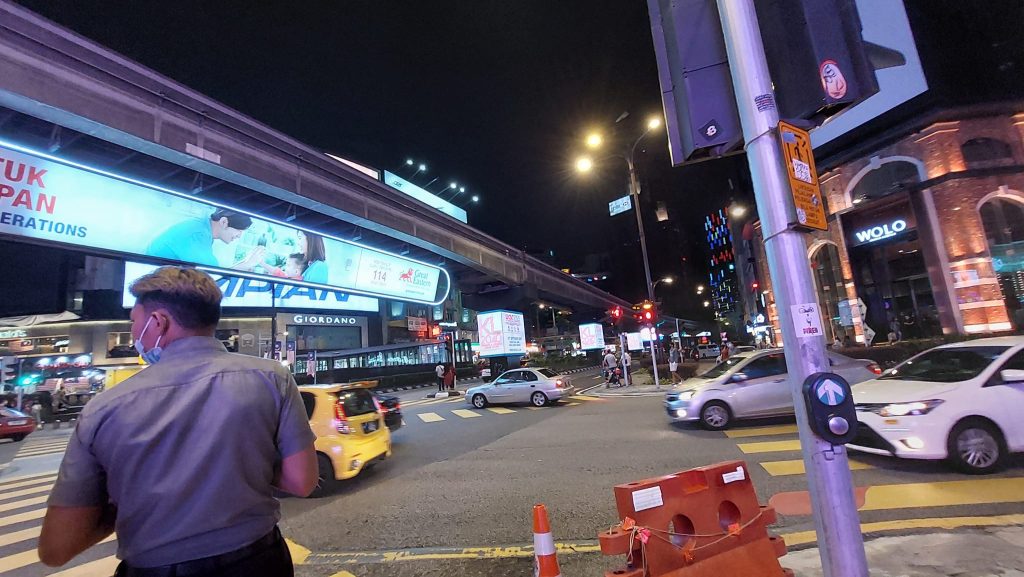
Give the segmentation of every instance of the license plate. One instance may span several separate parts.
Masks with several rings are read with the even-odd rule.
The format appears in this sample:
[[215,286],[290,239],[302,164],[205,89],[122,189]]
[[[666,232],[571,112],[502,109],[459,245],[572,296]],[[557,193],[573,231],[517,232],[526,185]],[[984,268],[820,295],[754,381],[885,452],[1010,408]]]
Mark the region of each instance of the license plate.
[[363,429],[365,433],[370,433],[376,431],[378,428],[378,421],[368,422],[363,424]]
[[16,426],[25,425],[29,422],[26,420],[13,420],[8,422],[9,427],[10,426]]

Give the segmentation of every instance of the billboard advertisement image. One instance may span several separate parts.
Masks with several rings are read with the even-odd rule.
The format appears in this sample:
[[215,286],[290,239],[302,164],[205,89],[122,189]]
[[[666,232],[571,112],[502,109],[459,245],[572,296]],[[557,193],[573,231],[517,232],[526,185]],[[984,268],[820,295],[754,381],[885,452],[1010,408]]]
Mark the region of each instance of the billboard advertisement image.
[[605,346],[605,342],[603,330],[603,326],[598,323],[592,323],[579,325],[581,349],[588,350],[603,349]]
[[524,319],[522,313],[500,310],[479,313],[477,317],[479,344],[478,352],[481,357],[487,357],[517,355],[525,354],[526,350]]
[[644,349],[643,344],[641,337],[641,333],[637,332],[633,333],[626,333],[627,341],[627,348],[632,351],[636,351]]
[[449,275],[439,267],[261,217],[247,212],[201,200],[185,194],[133,180],[0,141],[0,234],[91,248],[191,265],[211,271],[373,296],[433,304],[444,301],[449,289]]
[[[247,278],[211,273],[212,277],[223,293],[222,307],[227,308],[249,307],[258,308],[302,309],[379,312],[379,299],[358,295],[351,295],[338,290],[318,289],[305,286],[268,281],[260,278]],[[158,265],[133,262],[126,262],[122,298],[122,307],[128,308],[134,307],[135,299],[129,290],[132,283],[140,277],[157,269]]]

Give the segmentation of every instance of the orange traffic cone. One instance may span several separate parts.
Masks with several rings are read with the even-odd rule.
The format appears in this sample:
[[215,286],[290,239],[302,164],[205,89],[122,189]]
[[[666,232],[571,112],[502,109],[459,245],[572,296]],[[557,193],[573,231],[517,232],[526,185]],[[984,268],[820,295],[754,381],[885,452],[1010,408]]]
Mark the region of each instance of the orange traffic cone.
[[554,541],[551,532],[546,507],[542,504],[536,504],[533,509],[533,523],[535,566],[535,577],[561,577]]

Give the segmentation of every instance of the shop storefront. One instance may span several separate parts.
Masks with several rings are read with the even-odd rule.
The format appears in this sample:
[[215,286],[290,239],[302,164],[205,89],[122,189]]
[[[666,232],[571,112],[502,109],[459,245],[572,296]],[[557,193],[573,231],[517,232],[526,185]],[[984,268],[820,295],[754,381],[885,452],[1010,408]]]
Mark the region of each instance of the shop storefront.
[[[829,213],[829,231],[807,233],[808,253],[821,306],[823,326],[832,328],[827,337],[848,344],[885,342],[893,332],[896,338],[920,338],[956,334],[998,334],[1024,330],[1024,113],[974,115],[967,108],[959,120],[937,122],[865,156],[836,166],[821,175],[822,190]],[[778,328],[779,320],[764,259],[760,257],[769,321]]]

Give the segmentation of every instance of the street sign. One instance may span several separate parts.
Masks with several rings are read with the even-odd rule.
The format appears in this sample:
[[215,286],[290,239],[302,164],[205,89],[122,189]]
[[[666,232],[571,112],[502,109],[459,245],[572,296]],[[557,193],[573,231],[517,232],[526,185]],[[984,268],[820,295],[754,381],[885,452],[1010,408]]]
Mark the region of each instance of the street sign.
[[780,120],[778,127],[790,187],[795,207],[795,222],[791,223],[802,227],[820,230],[828,230],[827,219],[821,194],[813,156],[810,136],[808,132]]
[[819,310],[816,303],[806,303],[791,306],[791,318],[795,328],[798,338],[807,338],[820,337],[824,336]]
[[628,211],[632,208],[631,197],[627,195],[611,202],[609,202],[609,208],[610,216],[614,216]]
[[830,379],[825,379],[816,386],[815,394],[821,402],[829,406],[836,406],[843,402],[846,396],[842,387]]

